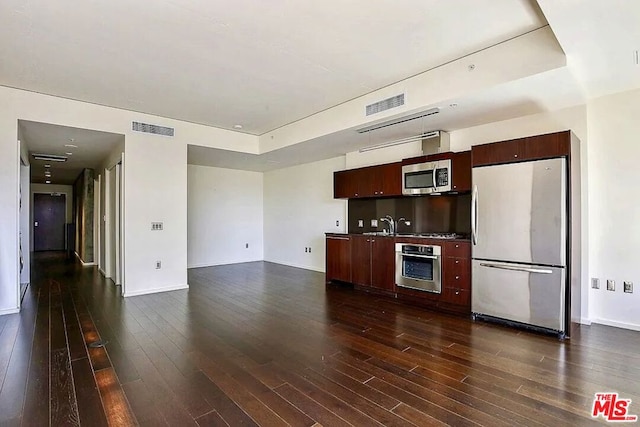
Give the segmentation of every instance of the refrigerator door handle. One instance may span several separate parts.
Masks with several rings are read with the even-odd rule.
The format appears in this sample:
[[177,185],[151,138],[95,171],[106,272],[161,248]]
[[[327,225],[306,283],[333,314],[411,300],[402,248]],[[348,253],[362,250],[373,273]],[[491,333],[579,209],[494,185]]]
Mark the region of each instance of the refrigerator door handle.
[[480,266],[500,269],[516,271],[520,271],[524,272],[542,274],[552,274],[554,271],[547,269],[541,269],[522,267],[504,264],[498,264],[480,263]]
[[477,186],[474,186],[472,195],[471,212],[471,224],[472,238],[472,242],[475,246],[477,243],[477,234],[478,220],[477,216],[478,212],[478,190]]

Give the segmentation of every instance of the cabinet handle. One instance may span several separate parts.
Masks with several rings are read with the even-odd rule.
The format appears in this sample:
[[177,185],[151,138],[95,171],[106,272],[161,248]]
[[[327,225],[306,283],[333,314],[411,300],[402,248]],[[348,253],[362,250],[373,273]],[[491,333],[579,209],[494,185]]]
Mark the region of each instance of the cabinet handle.
[[460,295],[460,291],[458,290],[456,290],[455,293],[455,295]]
[[459,264],[459,260],[455,260],[455,264]]
[[457,185],[454,185],[453,188],[456,189],[457,187]]
[[519,156],[516,154],[515,153],[514,158],[517,158]]
[[456,243],[455,248],[459,248],[459,244],[457,244]]
[[460,276],[455,276],[455,279],[458,280],[459,280]]
[[383,194],[383,190],[382,192],[381,190],[379,194]]
[[375,191],[374,194],[377,195],[378,193],[379,192]]
[[371,240],[367,239],[366,238],[366,242],[369,242]]
[[372,239],[371,242],[375,242],[375,239]]

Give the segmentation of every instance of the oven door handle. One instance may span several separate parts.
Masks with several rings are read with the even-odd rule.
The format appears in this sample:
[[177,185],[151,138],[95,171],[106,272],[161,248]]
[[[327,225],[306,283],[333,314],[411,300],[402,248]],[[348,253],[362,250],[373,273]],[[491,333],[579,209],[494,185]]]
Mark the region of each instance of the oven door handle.
[[436,260],[440,258],[438,256],[422,255],[417,255],[404,253],[400,253],[402,257],[411,257],[420,258],[431,259]]

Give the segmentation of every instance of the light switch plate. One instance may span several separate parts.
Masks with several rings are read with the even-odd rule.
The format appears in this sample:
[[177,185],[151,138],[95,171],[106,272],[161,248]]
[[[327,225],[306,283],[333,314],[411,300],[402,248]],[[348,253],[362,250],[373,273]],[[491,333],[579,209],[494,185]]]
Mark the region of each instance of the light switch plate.
[[377,227],[378,225],[378,220],[376,219],[372,219],[371,222],[371,227]]
[[628,281],[624,281],[623,288],[624,286],[624,292],[627,293],[633,293],[633,282]]
[[163,222],[152,222],[151,225],[151,230],[154,231],[159,231],[163,230]]
[[592,278],[591,281],[591,288],[594,289],[599,289],[600,287],[600,282],[598,278]]
[[359,221],[358,219],[358,227],[362,228],[363,226],[364,228],[364,221],[360,219]]

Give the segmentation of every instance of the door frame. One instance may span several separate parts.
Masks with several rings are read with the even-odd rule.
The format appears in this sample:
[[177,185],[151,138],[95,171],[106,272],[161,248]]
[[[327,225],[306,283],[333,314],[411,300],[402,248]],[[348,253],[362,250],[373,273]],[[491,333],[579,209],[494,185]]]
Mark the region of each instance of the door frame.
[[[121,295],[125,294],[124,266],[125,262],[124,225],[124,152],[114,164],[110,165],[104,169],[104,174],[105,190],[104,194],[105,236],[104,248],[105,260],[104,270],[106,278],[111,278],[117,286],[121,286]],[[115,202],[112,206],[111,199],[111,192],[115,190]],[[113,187],[111,182],[112,178],[114,180]],[[115,249],[115,256],[111,255]],[[111,174],[115,174],[114,178]]]

